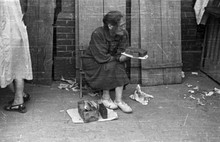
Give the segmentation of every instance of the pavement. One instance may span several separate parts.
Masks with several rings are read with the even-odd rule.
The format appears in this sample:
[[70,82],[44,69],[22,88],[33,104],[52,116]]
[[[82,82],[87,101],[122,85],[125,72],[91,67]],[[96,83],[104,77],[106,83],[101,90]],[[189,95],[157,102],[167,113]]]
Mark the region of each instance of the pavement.
[[[143,105],[140,103],[129,98],[130,95],[134,93],[135,88],[137,84],[128,85],[124,91],[123,99],[132,107],[133,113],[129,114],[123,113],[120,109],[116,110],[119,117],[117,120],[102,122],[95,122],[79,124],[74,124],[71,119],[66,110],[78,107],[77,106],[77,102],[81,100],[97,100],[98,96],[93,97],[84,92],[84,97],[80,99],[77,92],[58,89],[59,82],[55,82],[50,86],[43,86],[30,84],[26,84],[27,93],[31,94],[31,99],[26,105],[28,112],[23,114],[16,112],[7,112],[2,109],[13,96],[12,92],[6,88],[0,90],[0,142],[220,142],[220,94],[216,93],[208,96],[206,95],[215,88],[220,88],[220,85],[215,82],[204,74],[199,71],[198,75],[187,72],[181,84],[153,86],[141,86],[142,91],[155,97],[149,101],[148,105]],[[194,93],[190,92],[188,91],[193,89]],[[110,93],[114,96],[114,91]]]

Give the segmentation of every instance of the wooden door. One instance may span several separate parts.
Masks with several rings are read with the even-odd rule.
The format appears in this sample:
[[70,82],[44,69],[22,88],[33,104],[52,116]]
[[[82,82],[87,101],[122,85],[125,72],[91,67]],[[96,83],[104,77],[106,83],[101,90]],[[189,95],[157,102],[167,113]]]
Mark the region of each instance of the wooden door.
[[52,56],[53,42],[53,26],[54,16],[55,0],[29,0],[28,2],[27,19],[27,27],[29,39],[30,49],[32,62],[33,72],[34,80],[33,78],[33,83],[39,84],[50,85],[52,82],[52,68],[53,60]]
[[[206,29],[205,34],[203,51],[202,51],[201,70],[204,72],[209,76],[219,83],[220,83],[220,25],[219,18],[220,14],[216,15],[211,12],[211,9],[208,9],[208,7],[206,12],[209,13],[209,18],[206,24]],[[209,7],[220,7],[220,3],[218,0],[214,0],[211,6]]]
[[124,16],[126,15],[126,0],[104,0],[104,2],[103,13],[106,14],[110,11],[112,10],[116,10],[121,11]]
[[131,73],[134,83],[140,83],[144,85],[157,85],[164,84],[181,83],[181,68],[182,64],[181,59],[181,27],[180,20],[181,16],[180,5],[181,0],[132,0],[131,19],[131,44],[136,47],[148,50],[149,59],[140,61],[135,61],[135,60],[131,62]]
[[[131,0],[131,27],[131,38],[130,36],[131,42],[131,46],[135,48],[141,48],[141,36],[140,19],[140,0]],[[136,83],[140,84],[141,82],[141,61],[139,60],[131,60],[130,63],[130,77],[131,83]]]

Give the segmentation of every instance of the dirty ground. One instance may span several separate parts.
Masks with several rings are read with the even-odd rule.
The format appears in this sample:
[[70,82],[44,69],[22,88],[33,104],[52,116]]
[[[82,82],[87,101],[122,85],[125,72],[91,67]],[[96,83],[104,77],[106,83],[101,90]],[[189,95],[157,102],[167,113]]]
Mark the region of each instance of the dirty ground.
[[[117,109],[116,112],[118,113],[119,119],[111,121],[101,122],[95,122],[80,124],[74,124],[67,113],[66,110],[77,107],[77,102],[80,100],[77,92],[64,90],[58,88],[59,83],[57,81],[50,87],[27,84],[27,90],[32,96],[31,100],[27,105],[28,112],[24,114],[16,112],[5,112],[2,108],[14,95],[7,89],[0,89],[0,142],[87,142],[220,142],[220,94],[216,93],[217,92],[206,95],[215,88],[220,88],[219,84],[215,82],[202,73],[194,74],[190,73],[185,73],[185,77],[182,84],[155,86],[141,86],[142,91],[155,97],[150,100],[146,106],[128,97],[134,92],[134,91],[137,84],[128,85],[124,93],[124,99],[133,109],[133,114],[126,114]],[[83,99],[94,100],[98,99],[98,96],[93,97],[90,95],[84,95]]]

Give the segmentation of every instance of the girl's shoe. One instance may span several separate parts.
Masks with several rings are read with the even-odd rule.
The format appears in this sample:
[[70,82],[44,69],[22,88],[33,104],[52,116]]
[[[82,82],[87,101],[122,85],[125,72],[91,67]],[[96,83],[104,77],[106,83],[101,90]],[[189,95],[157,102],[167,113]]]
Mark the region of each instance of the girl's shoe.
[[8,111],[16,111],[22,113],[26,113],[27,111],[25,106],[23,105],[25,104],[21,104],[17,105],[9,105],[4,107],[5,110]]

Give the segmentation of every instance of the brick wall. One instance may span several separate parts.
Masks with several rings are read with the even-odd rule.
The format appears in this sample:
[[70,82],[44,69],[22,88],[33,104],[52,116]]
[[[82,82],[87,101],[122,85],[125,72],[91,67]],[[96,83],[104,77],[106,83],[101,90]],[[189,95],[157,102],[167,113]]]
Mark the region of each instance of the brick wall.
[[71,79],[75,78],[75,23],[74,17],[75,1],[73,0],[66,0],[64,1],[59,1],[61,2],[57,4],[57,9],[60,9],[57,16],[55,24],[54,46],[54,80],[59,80],[62,75],[64,78]]
[[203,38],[204,36],[205,26],[203,25],[197,25],[194,10],[194,6],[195,0],[182,0],[181,3],[181,12],[182,38],[182,52],[183,70],[186,71],[195,71],[199,70],[201,55]]

